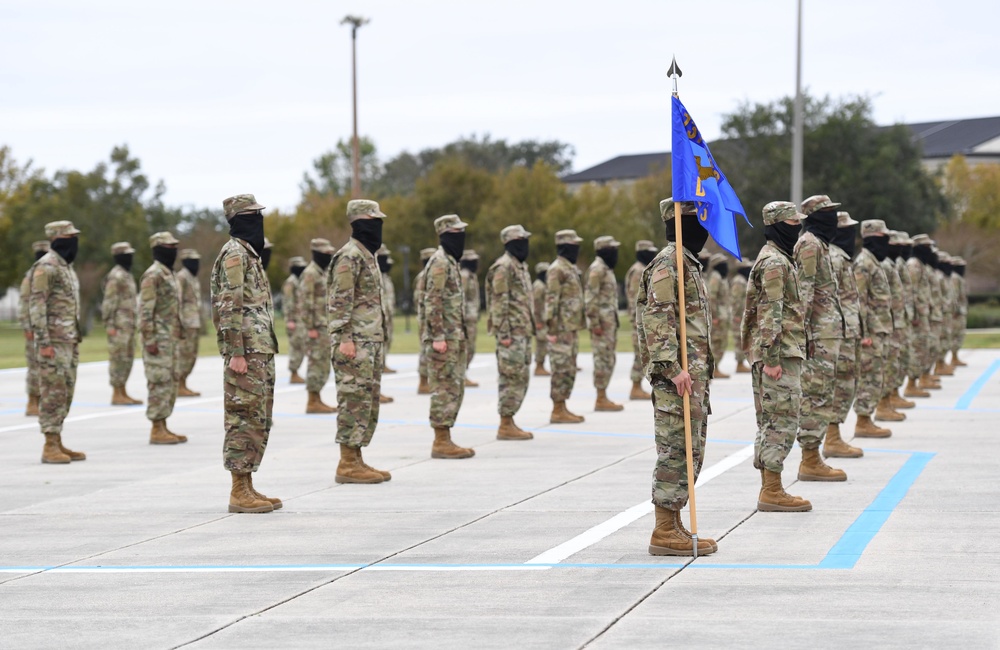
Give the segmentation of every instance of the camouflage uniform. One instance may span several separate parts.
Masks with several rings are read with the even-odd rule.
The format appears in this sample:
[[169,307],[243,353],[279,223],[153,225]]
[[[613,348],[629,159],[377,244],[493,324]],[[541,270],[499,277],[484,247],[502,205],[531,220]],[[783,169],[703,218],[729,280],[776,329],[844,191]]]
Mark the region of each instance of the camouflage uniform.
[[[544,313],[547,335],[557,337],[555,342],[549,341],[548,348],[552,373],[550,391],[550,397],[555,402],[565,402],[571,394],[574,386],[576,373],[576,356],[578,348],[578,332],[585,328],[584,297],[577,266],[560,256],[548,267]],[[574,231],[560,231],[557,235],[556,243],[578,243],[582,241]]]
[[[902,331],[902,339],[901,352],[898,365],[897,382],[895,388],[899,388],[905,381],[910,372],[913,354],[913,323],[915,312],[914,298],[910,275],[903,254],[897,253],[892,261],[896,273],[899,278],[903,301],[904,327]],[[901,251],[912,244],[907,232],[893,231],[890,236],[890,246],[897,247]]]
[[[180,295],[180,315],[183,331],[178,353],[177,362],[178,366],[177,371],[180,387],[186,387],[186,380],[193,370],[198,354],[198,349],[202,323],[201,284],[195,275],[188,269],[183,266],[175,275]],[[195,249],[185,249],[180,251],[178,256],[180,260],[200,260],[200,256]]]
[[[630,373],[630,379],[636,386],[643,378],[643,372],[636,327],[636,302],[642,273],[647,266],[640,261],[636,261],[625,274],[624,285],[629,320],[632,330],[632,345],[634,353],[634,358]],[[644,251],[650,251],[655,255],[658,251],[652,241],[646,240],[641,240],[636,243],[636,251],[637,255]]]
[[904,354],[903,349],[907,324],[905,308],[905,298],[901,279],[894,263],[890,258],[886,257],[880,264],[886,276],[890,291],[890,319],[893,327],[886,339],[887,351],[883,368],[883,387],[881,392],[883,396],[893,392],[899,387],[903,376],[903,367],[901,363]]
[[[173,271],[157,260],[144,272],[140,280],[139,325],[148,395],[146,415],[149,420],[155,422],[167,419],[172,413],[177,396],[178,384],[177,364],[184,329],[180,317],[180,298],[178,285]],[[169,232],[160,232],[150,236],[150,248],[179,243]],[[152,354],[147,348],[155,345],[158,349],[157,354]]]
[[426,284],[427,264],[437,249],[430,248],[420,250],[420,258],[424,266],[416,276],[414,282],[413,297],[418,325],[418,335],[420,348],[418,356],[418,374],[422,382],[427,382],[428,374],[428,361],[429,345],[425,343],[426,317],[423,304],[423,297]]
[[[707,284],[708,298],[712,321],[712,342],[713,358],[720,363],[727,349],[730,335],[730,323],[732,318],[730,289],[728,279],[717,270],[717,264],[726,261],[726,256],[722,254],[712,255],[709,268]],[[715,376],[722,378],[719,374]]]
[[475,353],[480,305],[480,291],[477,273],[465,267],[461,263],[479,261],[479,256],[474,250],[466,249],[460,259],[460,271],[462,282],[462,290],[464,298],[465,320],[467,347],[467,367],[471,363]]
[[942,345],[941,341],[944,318],[944,312],[943,308],[944,300],[942,293],[941,282],[942,276],[936,265],[927,267],[927,272],[930,296],[929,305],[930,337],[929,335],[927,367],[930,374],[934,374],[934,365],[940,358]]
[[[854,264],[854,271],[859,293],[862,338],[871,340],[871,346],[862,345],[859,360],[857,393],[854,409],[859,416],[871,416],[883,394],[882,390],[884,366],[888,352],[886,342],[893,329],[891,307],[892,298],[888,281],[882,266],[870,251],[863,249],[858,255]],[[865,233],[866,220],[862,227],[864,237]]]
[[968,301],[967,285],[964,276],[966,265],[965,260],[959,257],[954,260],[956,272],[952,277],[956,299],[956,308],[954,316],[955,322],[955,335],[952,342],[953,366],[958,360],[958,353],[964,342],[967,323]]
[[[25,354],[27,370],[26,379],[26,392],[29,399],[29,403],[27,415],[37,415],[39,392],[39,374],[37,354],[30,316],[31,277],[33,266],[25,274],[20,285],[19,298],[19,322],[25,339]],[[42,240],[33,243],[32,247],[36,257],[36,261],[43,255],[49,251],[49,241]]]
[[[291,272],[282,285],[282,304],[289,344],[289,363],[288,368],[291,374],[296,374],[302,363],[306,346],[307,332],[306,328],[299,326],[302,317],[301,286],[300,277]],[[289,268],[306,267],[305,259],[297,256],[289,259]],[[294,324],[294,328],[289,329],[289,324]]]
[[[584,290],[585,313],[591,337],[594,365],[593,378],[595,387],[599,392],[607,390],[616,364],[616,345],[619,322],[618,315],[618,289],[613,269],[599,256],[596,256],[585,274],[587,279]],[[608,248],[619,249],[620,243],[610,236],[602,236],[594,240],[595,252]]]
[[[730,309],[731,319],[730,326],[732,332],[740,333],[748,283],[748,276],[743,275],[743,269],[750,270],[751,266],[745,259],[740,261],[737,272],[730,281]],[[741,345],[737,344],[734,349],[734,353],[737,364],[737,372],[746,372],[745,368],[746,356]]]
[[[325,334],[328,330],[328,272],[313,259],[300,276],[300,286],[301,323],[298,325],[307,331],[306,346],[308,361],[306,385],[308,393],[319,394],[328,381],[331,370],[331,351],[328,338]],[[315,252],[333,254],[335,250],[327,239],[313,239],[310,248]],[[319,334],[315,339],[307,337],[310,330],[316,330]]]
[[[116,263],[109,272],[103,281],[102,319],[108,334],[110,385],[121,389],[126,385],[134,362],[137,319],[137,285],[132,273]],[[112,254],[134,254],[134,250],[127,242],[119,242],[112,246]],[[115,330],[115,335],[110,334],[110,330]]]
[[[542,368],[548,351],[548,344],[543,320],[545,300],[546,284],[542,279],[538,278],[532,283],[533,303],[533,313],[535,317],[535,360],[537,368]],[[535,275],[548,272],[549,264],[542,262],[535,265]]]
[[[929,270],[920,259],[914,256],[906,261],[907,270],[909,275],[914,301],[914,317],[911,323],[912,333],[913,353],[910,360],[909,377],[915,381],[921,378],[929,369],[930,303]],[[925,235],[918,235],[913,238],[913,246],[919,246],[931,240]]]
[[[844,338],[841,343],[835,368],[834,407],[835,418],[829,424],[840,424],[844,423],[854,401],[857,390],[857,374],[860,351],[861,328],[858,289],[850,256],[842,249],[834,244],[829,245],[831,261],[839,292],[839,298],[844,318]],[[857,222],[851,219],[851,231]]]
[[[390,273],[386,271],[380,271],[382,291],[381,297],[383,316],[385,324],[386,336],[384,347],[384,358],[390,353],[394,332],[394,316],[396,300],[394,284]],[[376,258],[386,256],[391,266],[392,259],[388,257],[392,252],[383,244],[377,252]]]

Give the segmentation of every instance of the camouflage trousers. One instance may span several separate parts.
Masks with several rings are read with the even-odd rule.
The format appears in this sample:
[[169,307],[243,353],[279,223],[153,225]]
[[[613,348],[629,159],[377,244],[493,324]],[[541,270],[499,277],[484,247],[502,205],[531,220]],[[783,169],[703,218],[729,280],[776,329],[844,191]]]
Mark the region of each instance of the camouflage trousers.
[[634,383],[640,382],[644,377],[644,369],[641,360],[639,351],[638,338],[635,323],[633,323],[632,328],[631,337],[634,354],[633,362],[630,371],[630,380]]
[[912,353],[911,347],[912,343],[912,338],[911,329],[908,323],[903,329],[899,330],[900,334],[900,347],[899,358],[896,367],[895,379],[893,385],[889,388],[894,391],[902,386],[905,382],[911,362],[910,358]]
[[548,346],[551,368],[550,391],[550,398],[556,402],[568,400],[574,387],[576,375],[576,358],[578,347],[578,334],[574,332],[565,332],[558,335],[556,342],[549,342]]
[[179,377],[177,373],[177,346],[176,342],[160,341],[158,345],[158,354],[153,356],[143,347],[143,360],[148,393],[146,416],[150,421],[165,420],[172,414],[177,396]]
[[861,346],[858,367],[858,385],[854,409],[857,415],[871,416],[883,394],[883,377],[888,350],[886,333],[872,336],[872,346]]
[[800,412],[800,429],[797,440],[804,449],[815,449],[821,444],[828,424],[837,420],[834,405],[836,362],[839,356],[839,350],[843,339],[822,338],[810,341],[812,356],[803,363],[801,373],[802,402]]
[[328,381],[331,370],[331,350],[329,337],[323,330],[316,339],[306,338],[306,351],[308,359],[306,386],[308,392],[317,393],[321,392]]
[[509,346],[502,345],[498,340],[496,346],[496,355],[499,378],[499,391],[498,412],[501,417],[513,417],[520,409],[525,397],[529,382],[531,357],[530,338],[513,338]]
[[418,357],[418,373],[419,377],[426,379],[428,378],[428,367],[427,363],[430,347],[430,343],[421,342]]
[[470,322],[466,322],[467,357],[466,362],[468,367],[471,363],[475,354],[476,340],[477,340],[478,324],[477,320],[473,320]]
[[545,335],[543,335],[534,337],[535,343],[535,361],[536,365],[543,365],[548,352],[548,342]]
[[274,354],[249,353],[245,355],[248,371],[240,376],[229,368],[230,358],[224,356],[224,418],[225,434],[223,452],[225,470],[242,474],[257,471],[264,454],[272,425],[275,380]]
[[613,374],[616,363],[616,352],[617,330],[604,331],[602,335],[595,335],[591,332],[591,341],[594,365],[593,376],[594,386],[599,390],[606,390]]
[[30,396],[36,396],[40,395],[39,380],[38,356],[34,340],[25,338],[25,355],[27,367],[26,384],[26,393]]
[[752,365],[752,383],[757,425],[755,443],[754,468],[780,473],[784,470],[784,462],[794,443],[799,426],[800,408],[802,401],[801,378],[802,360],[795,358],[781,358],[782,378],[775,380],[765,374],[763,361]]
[[74,343],[52,343],[55,353],[54,357],[46,358],[39,353],[37,357],[38,369],[39,403],[39,422],[42,434],[58,434],[62,432],[64,421],[70,409],[73,399],[77,374],[78,358],[78,345]]
[[662,377],[654,377],[651,382],[654,411],[654,429],[657,458],[652,479],[652,501],[655,505],[672,510],[681,510],[687,503],[689,496],[689,486],[696,481],[702,467],[707,433],[707,417],[711,412],[709,397],[709,376],[695,368],[690,368],[693,382],[690,400],[690,417],[692,436],[692,452],[694,476],[692,482],[687,472],[683,400],[670,380]]
[[856,396],[858,381],[858,372],[860,349],[860,338],[843,338],[838,353],[835,370],[834,405],[835,418],[829,423],[844,424]]
[[738,364],[744,363],[746,360],[746,355],[742,348],[741,341],[739,340],[742,324],[740,319],[735,319],[730,323],[731,331],[736,333],[737,340],[735,341],[734,350],[735,358]]
[[964,343],[966,332],[966,316],[959,314],[955,316],[955,322],[954,326],[955,330],[954,337],[952,341],[952,351],[957,353],[961,348]]
[[911,336],[910,340],[911,346],[911,351],[907,373],[911,378],[916,379],[920,377],[926,369],[925,361],[928,355],[928,344],[927,340],[929,336],[928,324],[925,319],[920,325],[914,325],[911,321]]
[[135,353],[135,330],[118,329],[115,335],[108,334],[109,366],[110,386],[115,387],[125,387],[134,363]]
[[941,321],[931,321],[929,335],[927,339],[927,356],[924,364],[925,372],[929,373],[933,372],[933,367],[935,363],[940,357],[942,349],[941,338],[943,329]]
[[897,386],[896,380],[900,373],[899,365],[903,341],[903,329],[895,329],[884,339],[884,360],[882,368],[883,375],[882,380],[882,388],[880,397],[894,391]]
[[191,373],[194,367],[198,354],[200,334],[200,328],[184,328],[182,334],[183,338],[179,342],[177,356],[177,375],[179,379],[186,379]]
[[713,356],[717,364],[721,361],[728,347],[730,332],[728,320],[723,319],[717,324],[713,323],[711,333],[711,348]]
[[293,331],[286,331],[289,343],[289,363],[288,368],[291,373],[297,373],[303,362],[305,351],[307,338],[307,332],[302,328],[297,328]]
[[429,342],[427,345],[428,382],[431,391],[430,408],[430,423],[432,427],[453,427],[464,398],[466,361],[466,342],[462,340],[449,340],[447,344],[447,351],[442,353],[435,351]]
[[355,448],[364,447],[370,443],[378,422],[380,406],[379,400],[381,379],[384,366],[384,348],[382,342],[372,341],[355,341],[356,354],[352,360],[339,352],[339,341],[334,341],[332,363],[337,392],[338,409],[336,442]]

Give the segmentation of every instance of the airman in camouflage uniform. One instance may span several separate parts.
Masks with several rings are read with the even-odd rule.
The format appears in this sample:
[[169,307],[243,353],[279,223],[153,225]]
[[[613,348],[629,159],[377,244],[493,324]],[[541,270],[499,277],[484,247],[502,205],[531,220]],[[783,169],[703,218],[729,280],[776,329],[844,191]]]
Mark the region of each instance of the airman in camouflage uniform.
[[225,437],[223,449],[224,466],[231,474],[232,484],[228,511],[235,513],[258,513],[271,512],[282,507],[281,499],[267,497],[254,489],[251,475],[258,470],[266,448],[271,428],[275,380],[274,356],[279,351],[273,324],[274,318],[271,290],[261,259],[264,246],[262,207],[252,194],[241,194],[223,200],[224,213],[230,227],[230,238],[222,248],[213,266],[211,280],[212,318],[217,331],[218,347],[224,362],[224,414]]
[[386,360],[383,369],[383,374],[396,374],[396,370],[387,366],[387,358],[392,346],[394,331],[394,320],[396,300],[394,284],[390,272],[393,265],[390,249],[383,244],[377,252],[376,257],[381,275],[382,287],[382,305],[386,326],[386,340],[384,346],[384,356]]
[[176,258],[178,241],[168,230],[153,234],[149,240],[153,253],[154,262],[143,274],[140,281],[139,320],[145,375],[147,380],[148,400],[146,415],[151,422],[150,444],[176,444],[186,442],[188,438],[170,431],[165,422],[174,409],[178,387],[178,358],[184,332],[180,317],[180,298],[178,285],[173,270]]
[[[678,278],[674,203],[670,198],[660,202],[661,218],[666,225],[667,245],[643,271],[637,296],[636,312],[640,353],[647,378],[651,383],[657,459],[652,478],[652,497],[656,523],[647,551],[653,555],[693,556],[695,548],[692,536],[682,523],[680,513],[689,498],[689,486],[694,485],[702,467],[707,431],[707,418],[711,411],[709,389],[714,363],[710,346],[711,325],[706,288],[696,256],[707,239],[707,232],[699,223],[694,203],[681,203],[681,223],[683,238],[683,278]],[[690,420],[694,477],[689,476],[687,470],[683,396],[690,393]],[[684,368],[679,331],[679,295],[683,291],[685,298],[687,369]],[[697,547],[698,556],[715,552],[718,547],[713,539],[700,538]]]
[[641,240],[636,242],[635,250],[636,260],[626,273],[624,283],[629,321],[632,329],[632,344],[634,352],[634,359],[630,374],[632,385],[630,393],[630,400],[648,400],[652,396],[642,388],[643,372],[637,335],[635,310],[639,284],[643,271],[656,255],[658,250],[653,242],[648,240]]
[[290,384],[305,384],[305,379],[298,374],[298,370],[303,362],[307,336],[305,327],[299,327],[302,311],[300,278],[307,265],[304,259],[300,256],[293,256],[288,262],[290,274],[285,280],[282,286],[282,303],[289,346],[289,358]]
[[594,366],[593,377],[597,395],[594,411],[621,411],[625,407],[608,399],[606,391],[612,377],[616,361],[616,345],[619,322],[618,317],[618,290],[614,272],[617,262],[620,243],[610,236],[602,236],[594,239],[595,257],[587,271],[584,292],[585,313],[591,336]]
[[932,243],[931,254],[926,262],[928,269],[928,280],[930,292],[929,309],[930,331],[928,350],[928,387],[935,391],[941,389],[940,376],[936,368],[940,359],[942,329],[944,318],[943,307],[943,297],[941,289],[941,276],[938,266],[940,261],[936,245]]
[[855,437],[888,437],[892,432],[873,424],[871,417],[882,395],[883,373],[888,353],[887,340],[892,333],[891,292],[883,267],[873,250],[887,250],[887,230],[882,220],[867,220],[862,222],[862,235],[864,247],[855,260],[854,269],[859,294],[862,335],[858,369],[858,385],[854,409],[858,416],[855,432]]
[[886,338],[886,353],[882,370],[883,376],[882,394],[876,408],[874,420],[883,421],[901,421],[906,419],[906,415],[896,411],[892,399],[901,381],[905,359],[903,347],[905,342],[908,325],[902,281],[894,261],[888,256],[893,232],[886,229],[884,237],[868,238],[873,242],[878,242],[873,251],[880,263],[887,279],[890,291],[890,319],[893,327]]
[[544,368],[544,362],[547,355],[548,343],[544,323],[544,310],[547,272],[549,268],[549,264],[545,262],[540,262],[535,265],[536,278],[532,286],[533,298],[533,312],[535,319],[535,358],[536,364],[534,372],[534,376],[550,376],[550,372]]
[[966,332],[968,305],[968,294],[966,282],[964,276],[967,262],[961,257],[956,257],[953,261],[955,272],[952,277],[956,299],[956,309],[954,315],[955,334],[952,343],[952,353],[951,366],[956,367],[968,366],[965,362],[959,359],[958,353],[964,342]]
[[423,268],[416,276],[414,282],[413,297],[418,325],[418,335],[420,348],[418,356],[418,371],[419,381],[417,394],[431,394],[428,378],[428,360],[430,345],[424,343],[424,335],[426,328],[426,316],[423,306],[423,298],[426,282],[426,271],[428,262],[437,249],[433,248],[425,248],[420,251],[420,258]]
[[464,397],[467,348],[464,299],[459,262],[463,249],[467,224],[456,215],[446,215],[436,219],[433,225],[441,243],[428,262],[422,299],[425,324],[422,336],[424,343],[428,345],[428,378],[431,392],[430,421],[435,435],[431,458],[458,459],[474,457],[474,450],[456,445],[451,438],[451,432]]
[[73,401],[79,355],[78,346],[81,340],[79,282],[72,264],[77,254],[79,232],[70,221],[57,221],[46,224],[45,231],[50,240],[50,250],[35,262],[30,272],[29,322],[37,353],[39,397],[39,425],[45,440],[41,459],[41,463],[64,464],[87,459],[85,454],[65,448],[61,439],[63,424]]
[[938,376],[951,376],[955,372],[946,364],[946,356],[951,347],[951,330],[953,322],[954,300],[952,293],[952,285],[950,281],[951,269],[951,256],[941,249],[938,253],[935,276],[939,287],[941,319],[938,331],[934,374]]
[[[465,308],[465,322],[468,351],[467,360],[467,369],[475,354],[480,306],[480,293],[477,273],[479,258],[478,254],[472,249],[465,249],[460,260],[460,269]],[[478,383],[471,380],[466,374],[465,383],[466,387],[478,387]]]
[[934,262],[934,254],[932,250],[933,241],[927,234],[918,234],[912,238],[913,244],[913,254],[907,262],[914,294],[916,316],[913,322],[915,357],[910,376],[911,381],[904,395],[908,397],[929,397],[928,389],[936,389],[941,385],[931,377],[930,372],[933,363],[931,346],[932,332],[932,299],[931,282],[932,272],[931,267]]
[[812,510],[810,501],[785,493],[781,477],[785,461],[793,445],[799,426],[800,407],[802,400],[801,373],[806,354],[805,307],[802,300],[792,254],[803,216],[792,202],[774,201],[763,207],[764,234],[767,240],[750,272],[741,322],[741,346],[752,364],[752,382],[758,430],[755,441],[754,467],[761,471],[762,486],[758,498],[757,509],[764,512],[798,512]]
[[[27,370],[26,379],[26,390],[28,398],[25,414],[27,416],[39,416],[39,377],[37,353],[30,321],[31,274],[33,266],[25,274],[20,285],[19,298],[19,322],[23,332],[25,343],[25,354]],[[45,240],[33,242],[32,247],[35,261],[41,259],[49,250],[49,242]]]
[[497,440],[527,440],[533,438],[532,434],[518,427],[513,418],[521,408],[529,382],[531,355],[531,340],[534,334],[533,297],[531,282],[526,263],[530,233],[520,225],[511,225],[502,229],[499,237],[506,250],[490,267],[485,280],[488,332],[496,337],[496,354],[499,377],[499,393],[498,410],[500,417]]
[[200,266],[200,254],[194,249],[184,249],[179,252],[182,267],[175,275],[180,295],[180,314],[183,331],[177,358],[178,368],[178,397],[196,397],[202,394],[188,388],[186,382],[196,362],[202,323],[201,285],[197,277]]
[[333,366],[337,390],[338,407],[336,440],[340,447],[340,458],[335,477],[336,482],[372,484],[391,480],[391,473],[370,467],[363,459],[362,449],[370,444],[378,422],[380,400],[372,397],[380,394],[387,326],[383,304],[382,277],[375,254],[380,249],[383,223],[386,216],[374,200],[350,200],[347,207],[347,215],[352,228],[352,236],[335,256],[330,276],[329,295],[329,339],[333,354]]
[[[737,265],[737,273],[730,279],[730,296],[731,330],[737,337],[740,333],[747,288],[748,280],[752,264],[744,257]],[[735,371],[737,374],[750,373],[751,369],[746,363],[746,357],[741,345],[737,343],[734,350],[737,366]]]
[[110,247],[115,264],[106,276],[103,282],[102,319],[106,329],[108,339],[110,383],[113,389],[111,405],[140,405],[142,401],[131,398],[126,391],[126,384],[134,363],[137,320],[137,284],[131,273],[134,250],[128,242],[117,242]]
[[803,202],[801,207],[803,232],[794,248],[800,290],[805,312],[805,324],[808,342],[807,359],[803,365],[801,382],[803,395],[798,440],[803,452],[798,475],[799,480],[820,481],[846,481],[846,473],[829,467],[824,463],[819,451],[829,424],[837,419],[835,408],[835,368],[844,334],[844,321],[828,245],[837,232],[837,208],[841,204],[832,202],[826,195],[815,195]]
[[732,318],[731,305],[728,277],[728,257],[724,254],[718,253],[711,256],[709,261],[707,286],[709,302],[712,316],[712,337],[713,356],[716,362],[714,378],[721,379],[730,378],[728,374],[722,372],[719,367],[728,346],[730,331],[730,323]]
[[306,349],[308,358],[306,385],[308,394],[306,414],[326,414],[336,412],[336,408],[328,405],[322,401],[320,393],[328,381],[331,370],[331,350],[326,332],[328,331],[328,271],[335,250],[328,240],[317,238],[311,241],[312,260],[303,272],[300,281],[301,326],[307,331]]
[[550,423],[580,423],[585,419],[569,411],[565,403],[571,395],[577,370],[576,357],[578,346],[578,332],[586,327],[583,290],[576,262],[582,240],[574,230],[560,230],[555,235],[558,256],[550,266],[547,273],[544,315],[552,374],[550,384],[550,396],[553,402],[553,409],[550,419]]
[[907,233],[900,231],[894,231],[890,233],[889,256],[899,277],[902,289],[905,320],[905,327],[903,331],[903,341],[895,387],[889,397],[891,405],[896,409],[905,409],[914,408],[915,402],[905,399],[900,395],[899,390],[905,382],[913,362],[913,328],[912,324],[915,313],[915,307],[913,291],[910,275],[906,266],[906,260],[909,256],[912,243]]

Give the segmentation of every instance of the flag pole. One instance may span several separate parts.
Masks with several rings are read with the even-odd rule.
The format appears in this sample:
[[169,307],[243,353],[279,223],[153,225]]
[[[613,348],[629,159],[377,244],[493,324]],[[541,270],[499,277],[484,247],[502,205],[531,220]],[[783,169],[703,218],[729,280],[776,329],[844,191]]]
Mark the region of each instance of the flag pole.
[[[688,371],[685,280],[682,227],[681,222],[682,214],[681,201],[674,200],[675,239],[678,285],[678,315],[680,342],[681,365],[684,372]],[[696,507],[691,419],[690,391],[685,391],[682,396],[685,434],[686,467],[687,471],[691,528],[694,558],[698,558],[698,533]],[[677,80],[682,74],[674,59],[668,72],[673,84],[672,96],[678,97]]]

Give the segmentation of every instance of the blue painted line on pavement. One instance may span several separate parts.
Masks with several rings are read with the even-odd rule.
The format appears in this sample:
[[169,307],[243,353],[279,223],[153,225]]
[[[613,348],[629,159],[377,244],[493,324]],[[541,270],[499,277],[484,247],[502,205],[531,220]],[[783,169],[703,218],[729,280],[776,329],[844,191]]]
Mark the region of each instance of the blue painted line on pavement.
[[986,370],[970,387],[959,399],[956,403],[955,410],[964,410],[968,409],[972,402],[978,395],[990,379],[1000,368],[1000,359],[996,359]]

